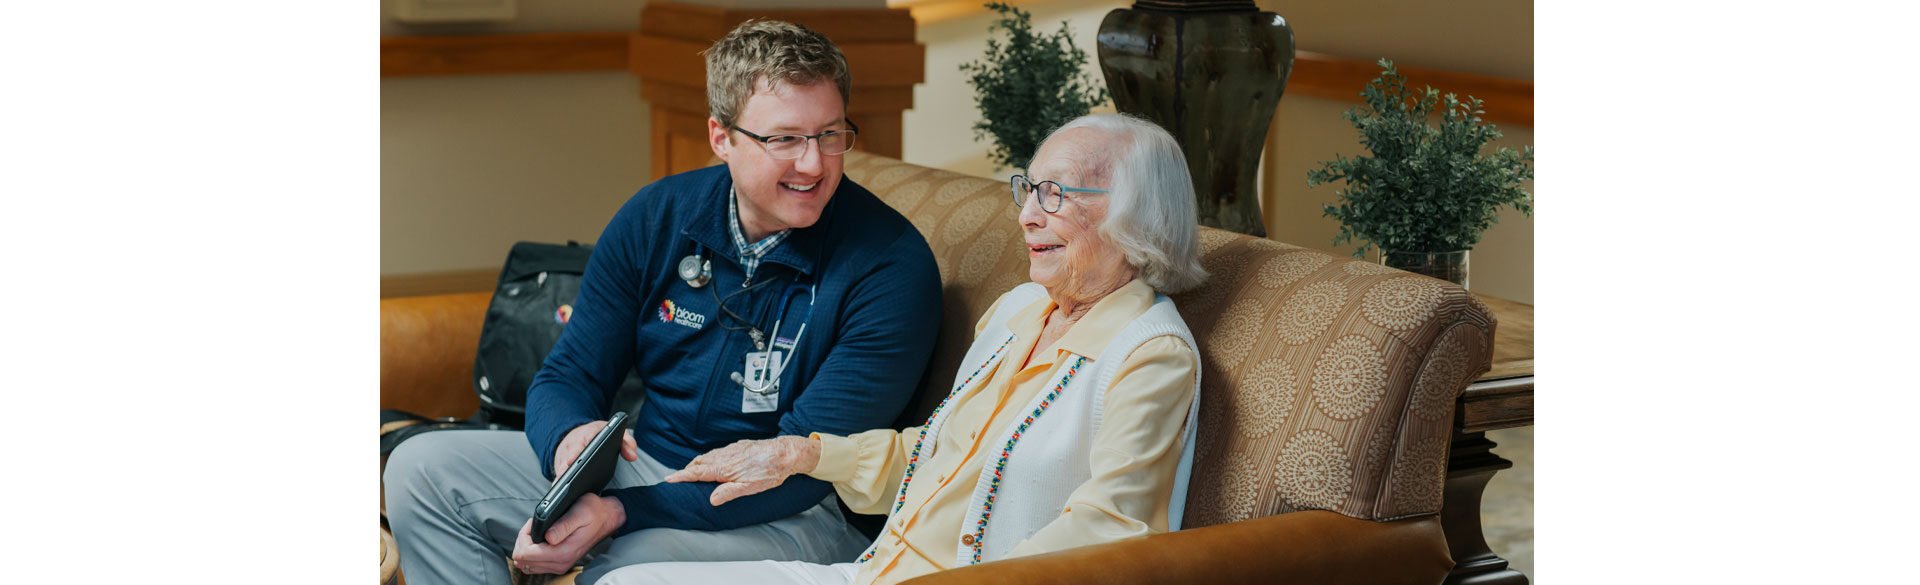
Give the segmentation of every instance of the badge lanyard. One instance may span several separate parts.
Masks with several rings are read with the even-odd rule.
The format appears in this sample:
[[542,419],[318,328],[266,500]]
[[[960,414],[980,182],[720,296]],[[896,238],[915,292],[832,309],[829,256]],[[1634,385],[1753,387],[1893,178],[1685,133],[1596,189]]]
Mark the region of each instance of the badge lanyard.
[[748,365],[744,368],[749,372],[739,373],[736,381],[749,392],[764,395],[777,394],[781,379],[788,362],[779,351],[779,333],[782,327],[793,297],[803,290],[808,294],[809,304],[805,315],[793,339],[786,349],[790,353],[797,350],[810,321],[816,299],[816,284],[809,284],[805,288],[791,287],[782,295],[779,314],[771,331],[771,345],[761,345],[756,338],[757,353],[766,362],[761,364],[766,371],[764,375],[749,375],[756,373],[753,366],[754,355],[750,354]]
[[[786,354],[779,352],[779,333],[794,295],[803,290],[798,287],[791,287],[782,295],[779,312],[772,329],[770,336],[728,308],[726,303],[741,294],[750,292],[777,281],[768,279],[733,292],[722,299],[714,290],[708,289],[719,311],[726,317],[747,325],[743,327],[721,324],[729,331],[746,330],[754,346],[754,351],[748,353],[742,371],[732,373],[730,377],[750,393],[762,397],[755,403],[763,403],[779,392],[780,379],[786,368]],[[681,260],[677,267],[678,275],[692,288],[703,288],[712,280],[711,263],[704,258],[696,244],[696,250]],[[793,340],[786,348],[788,353],[795,351],[803,338],[816,301],[817,284],[811,283],[805,287],[809,301],[807,312]],[[754,410],[771,406],[762,404]]]

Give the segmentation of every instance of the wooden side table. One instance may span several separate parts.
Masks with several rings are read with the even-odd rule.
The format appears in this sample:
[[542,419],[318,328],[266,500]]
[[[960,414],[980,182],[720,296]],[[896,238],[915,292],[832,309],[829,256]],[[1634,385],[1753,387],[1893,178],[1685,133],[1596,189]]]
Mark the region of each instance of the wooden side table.
[[1497,472],[1513,467],[1513,463],[1490,451],[1497,445],[1484,435],[1488,431],[1533,425],[1533,398],[1532,305],[1480,295],[1473,295],[1487,306],[1497,320],[1491,369],[1466,388],[1455,407],[1455,424],[1441,514],[1443,527],[1456,566],[1444,582],[1449,585],[1525,585],[1529,579],[1491,551],[1484,537],[1481,521],[1481,503],[1485,487]]

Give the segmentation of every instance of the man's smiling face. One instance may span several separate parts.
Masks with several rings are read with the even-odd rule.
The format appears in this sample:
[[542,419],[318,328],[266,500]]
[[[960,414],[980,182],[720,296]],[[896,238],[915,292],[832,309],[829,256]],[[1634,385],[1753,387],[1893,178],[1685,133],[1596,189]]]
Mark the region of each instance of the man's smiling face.
[[[819,218],[842,178],[843,155],[822,155],[816,141],[807,141],[804,154],[799,159],[781,160],[772,157],[757,140],[720,125],[717,120],[709,119],[710,144],[717,156],[728,163],[738,199],[742,227],[752,242],[783,229],[811,227]],[[842,97],[832,81],[797,86],[780,81],[770,85],[756,79],[755,88],[738,115],[734,126],[761,136],[788,135],[814,135],[826,130],[848,130]]]

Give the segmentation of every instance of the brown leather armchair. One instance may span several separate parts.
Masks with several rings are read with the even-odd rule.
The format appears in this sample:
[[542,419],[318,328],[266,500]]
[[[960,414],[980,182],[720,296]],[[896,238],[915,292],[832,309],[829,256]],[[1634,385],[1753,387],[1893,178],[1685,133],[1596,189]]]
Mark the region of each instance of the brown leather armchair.
[[[1490,363],[1494,322],[1487,309],[1453,284],[1321,252],[1208,228],[1202,230],[1203,264],[1212,276],[1204,286],[1174,297],[1202,351],[1201,424],[1183,531],[961,568],[911,580],[916,585],[956,583],[1293,583],[1437,584],[1453,566],[1439,519],[1455,399]],[[923,419],[943,395],[969,343],[973,324],[998,296],[1027,279],[1027,262],[1004,182],[918,166],[856,151],[847,155],[846,174],[910,218],[932,246],[943,284],[944,313],[928,383],[915,407]],[[476,294],[382,300],[382,405],[438,416],[466,416],[478,405],[466,383],[488,294]]]

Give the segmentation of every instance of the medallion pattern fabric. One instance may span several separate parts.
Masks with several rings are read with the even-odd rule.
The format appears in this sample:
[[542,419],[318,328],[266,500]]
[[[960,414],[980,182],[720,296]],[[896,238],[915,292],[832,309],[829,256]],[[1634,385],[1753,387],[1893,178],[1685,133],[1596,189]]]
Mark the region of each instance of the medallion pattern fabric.
[[1468,376],[1472,371],[1469,359],[1481,350],[1469,346],[1478,341],[1468,330],[1454,330],[1443,336],[1436,346],[1433,356],[1425,361],[1415,383],[1412,410],[1415,415],[1429,422],[1451,421],[1453,403],[1460,389],[1466,385]]
[[1196,461],[1212,460],[1211,455],[1229,443],[1241,431],[1233,419],[1234,414],[1246,410],[1238,405],[1243,398],[1236,393],[1237,386],[1221,380],[1216,377],[1210,378],[1203,375],[1201,396],[1230,396],[1232,400],[1203,401],[1199,418],[1200,430],[1196,444]]
[[1232,305],[1226,312],[1222,319],[1223,325],[1209,340],[1215,354],[1221,365],[1228,369],[1236,368],[1245,357],[1252,347],[1264,321],[1261,314],[1267,307],[1256,298],[1243,298]]
[[1331,325],[1346,303],[1347,289],[1342,283],[1335,281],[1313,283],[1300,289],[1282,305],[1276,332],[1282,341],[1289,344],[1300,345],[1316,337]]
[[1188,524],[1215,525],[1248,519],[1254,517],[1254,505],[1260,485],[1260,471],[1250,459],[1238,459],[1228,464],[1216,481],[1220,489],[1210,491],[1196,499],[1193,505],[1194,515],[1187,519]]
[[[949,211],[956,204],[963,201],[984,200],[981,196],[979,185],[972,181],[947,181],[935,192],[934,203]],[[1008,195],[1009,186],[1007,182],[981,179],[980,182],[989,183],[998,193],[998,198],[1004,203],[1011,207],[1011,201]],[[979,179],[974,177],[964,177],[970,179]]]
[[[877,184],[885,184],[890,186],[888,191],[894,190],[895,186],[899,186],[907,179],[938,172],[932,169],[913,165],[901,164],[897,165],[887,165],[879,169],[871,175],[863,177],[859,182],[864,185]],[[927,180],[917,180],[912,183],[928,184]],[[883,194],[879,191],[872,191],[878,195],[892,195],[893,193]],[[895,204],[895,208],[900,208],[900,204]]]
[[1363,310],[1368,320],[1388,330],[1403,331],[1410,329],[1425,321],[1440,302],[1442,288],[1439,280],[1417,276],[1389,279],[1377,285],[1366,294],[1363,301]]
[[1257,252],[1286,252],[1304,249],[1298,246],[1266,239],[1253,239],[1247,240],[1247,244],[1250,249]]
[[1291,438],[1282,450],[1276,470],[1276,485],[1293,509],[1335,509],[1346,499],[1352,487],[1353,471],[1346,448],[1330,434],[1323,431],[1311,430]]
[[[1203,268],[1209,273],[1210,277],[1206,285],[1190,290],[1173,297],[1181,309],[1183,314],[1193,314],[1197,312],[1210,312],[1218,309],[1221,301],[1232,291],[1230,276],[1241,273],[1245,265],[1245,259],[1236,256],[1222,255],[1209,260],[1203,260]],[[1194,329],[1195,335],[1203,335],[1202,329]],[[1189,321],[1190,328],[1193,323]]]
[[1359,464],[1368,469],[1388,469],[1392,463],[1391,457],[1396,447],[1391,437],[1384,437],[1376,436],[1371,440],[1367,441],[1364,463]]
[[1267,261],[1262,267],[1258,276],[1259,282],[1262,286],[1271,289],[1282,288],[1316,271],[1332,262],[1332,256],[1323,253],[1302,251],[1278,256]]
[[[1389,520],[1438,513],[1455,400],[1466,385],[1489,369],[1495,325],[1486,309],[1458,286],[1347,256],[1203,227],[1199,235],[1202,264],[1212,275],[1204,285],[1172,297],[1200,346],[1203,367],[1200,426],[1184,525],[1193,528],[1304,509],[1327,509],[1360,519]],[[846,154],[845,174],[906,215],[929,241],[943,280],[943,316],[928,381],[913,407],[915,416],[932,412],[947,395],[979,319],[999,295],[1028,280],[1028,260],[1005,181],[963,175],[854,151]]]
[[930,195],[930,183],[923,179],[908,182],[894,189],[887,198],[891,204],[910,208],[919,206]]
[[967,245],[999,207],[1005,207],[1000,203],[1008,203],[979,199],[962,202],[943,225],[942,237],[946,245]]
[[1367,337],[1352,335],[1341,339],[1326,350],[1316,364],[1313,379],[1313,392],[1315,400],[1321,411],[1338,420],[1351,420],[1366,414],[1383,396],[1386,390],[1387,374],[1383,355]]
[[1244,437],[1257,440],[1273,432],[1288,418],[1297,394],[1297,376],[1285,360],[1269,359],[1254,367],[1235,389],[1236,404],[1240,407],[1234,410],[1233,428]]
[[1398,460],[1392,475],[1393,505],[1403,509],[1438,509],[1442,503],[1443,493],[1442,486],[1424,480],[1432,476],[1445,474],[1447,440],[1430,438],[1413,446],[1406,455]]
[[996,261],[998,252],[1011,243],[1004,232],[991,231],[980,235],[975,240],[975,245],[966,251],[960,262],[958,273],[962,279],[975,280],[985,278]]
[[1203,256],[1211,254],[1227,244],[1235,240],[1233,233],[1221,230],[1214,230],[1212,231],[1204,231],[1200,236]]

